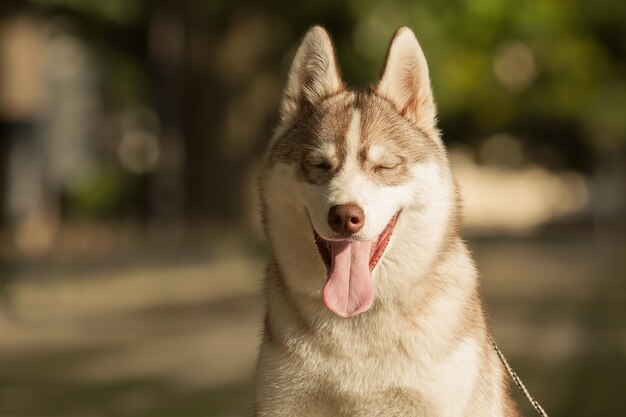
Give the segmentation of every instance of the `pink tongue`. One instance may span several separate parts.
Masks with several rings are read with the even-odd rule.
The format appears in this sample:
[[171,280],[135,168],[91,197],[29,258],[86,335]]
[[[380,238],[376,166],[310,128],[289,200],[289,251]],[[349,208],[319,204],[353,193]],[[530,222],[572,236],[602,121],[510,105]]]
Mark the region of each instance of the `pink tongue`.
[[374,292],[369,267],[370,254],[372,242],[354,241],[339,241],[331,243],[331,267],[323,292],[323,300],[328,309],[341,317],[348,318],[366,311],[371,307],[374,297]]

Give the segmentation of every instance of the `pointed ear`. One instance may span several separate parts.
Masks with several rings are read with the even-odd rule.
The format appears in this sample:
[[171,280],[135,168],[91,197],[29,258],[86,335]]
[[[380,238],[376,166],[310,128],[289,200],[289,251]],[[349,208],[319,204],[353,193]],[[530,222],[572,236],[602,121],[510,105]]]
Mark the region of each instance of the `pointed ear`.
[[431,127],[435,125],[436,110],[432,93],[426,60],[422,50],[413,32],[408,27],[402,27],[395,33],[388,51],[385,65],[379,81],[375,89],[377,93],[389,99],[403,116],[419,125]]
[[336,63],[333,45],[327,32],[321,26],[314,26],[308,32],[302,42],[296,54],[289,73],[288,80],[281,103],[281,117],[283,121],[293,116],[299,109],[308,104],[316,104],[325,98],[342,90],[343,86]]

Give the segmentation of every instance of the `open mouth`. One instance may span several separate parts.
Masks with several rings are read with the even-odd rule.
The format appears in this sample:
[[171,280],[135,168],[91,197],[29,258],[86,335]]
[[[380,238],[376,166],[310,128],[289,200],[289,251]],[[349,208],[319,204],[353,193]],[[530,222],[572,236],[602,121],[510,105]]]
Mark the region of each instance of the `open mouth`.
[[[382,257],[387,247],[393,232],[398,217],[400,213],[398,211],[391,219],[379,236],[376,242],[371,245],[370,254],[368,265],[371,272]],[[326,240],[320,237],[317,232],[313,229],[314,236],[316,245],[320,255],[326,266],[328,271],[330,271],[332,262],[331,256],[332,254],[332,244],[337,241]]]
[[322,294],[323,301],[327,308],[340,317],[347,318],[367,311],[373,303],[374,297],[374,291],[371,276],[371,272],[375,267],[382,257],[388,245],[397,221],[399,213],[396,213],[389,222],[376,241],[362,241],[345,239],[341,240],[326,240],[322,238],[314,231],[315,242],[321,257],[327,268],[328,275]]

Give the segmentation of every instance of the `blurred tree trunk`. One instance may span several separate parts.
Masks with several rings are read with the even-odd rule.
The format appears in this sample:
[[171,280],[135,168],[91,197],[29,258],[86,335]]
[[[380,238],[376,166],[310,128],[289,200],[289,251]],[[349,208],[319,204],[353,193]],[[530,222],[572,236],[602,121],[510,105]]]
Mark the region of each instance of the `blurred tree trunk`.
[[158,95],[154,98],[160,126],[160,159],[151,178],[149,193],[153,219],[161,225],[178,226],[184,215],[184,194],[183,171],[186,157],[183,142],[184,123],[182,108],[184,100],[186,77],[184,65],[184,57],[186,32],[184,14],[180,2],[160,0],[151,3],[148,28],[149,52],[154,85],[153,92]]
[[242,197],[242,188],[243,176],[242,167],[225,157],[223,142],[226,139],[223,134],[227,105],[229,101],[235,93],[231,87],[221,82],[219,77],[215,76],[215,61],[218,55],[217,49],[223,34],[224,21],[211,23],[200,14],[190,13],[187,17],[187,31],[185,54],[185,68],[184,135],[186,154],[185,178],[186,188],[186,210],[189,220],[199,220],[232,221],[240,218],[243,210]]
[[8,134],[6,133],[7,129],[0,120],[0,227],[7,223],[6,209],[7,205],[7,201],[8,169],[8,156],[10,147]]
[[184,119],[184,137],[187,161],[185,166],[186,202],[186,215],[193,220],[212,218],[219,220],[228,219],[228,208],[231,196],[224,186],[229,179],[229,173],[220,156],[218,134],[223,116],[223,110],[219,103],[223,103],[227,97],[227,93],[210,75],[210,56],[214,54],[216,33],[209,33],[209,29],[201,16],[194,16],[190,13],[187,17],[187,31],[185,54],[185,101],[183,105]]

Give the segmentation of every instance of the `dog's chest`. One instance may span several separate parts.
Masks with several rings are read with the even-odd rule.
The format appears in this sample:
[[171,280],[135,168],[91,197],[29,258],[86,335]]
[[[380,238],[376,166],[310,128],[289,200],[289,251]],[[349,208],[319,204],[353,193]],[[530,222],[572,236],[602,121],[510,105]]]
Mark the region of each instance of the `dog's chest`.
[[382,329],[377,326],[366,325],[360,326],[349,326],[341,324],[335,326],[331,325],[311,336],[304,337],[292,344],[297,354],[302,359],[302,363],[321,378],[357,391],[366,391],[385,387],[394,381],[406,386],[412,386],[417,381],[425,366],[421,353],[425,348],[419,339],[418,333],[413,329],[396,325],[393,329]]
[[[302,340],[293,345],[299,357],[297,363],[306,369],[299,369],[300,374],[318,381],[332,390],[356,398],[365,398],[392,390],[400,390],[413,393],[435,409],[445,410],[444,415],[454,415],[466,405],[476,382],[479,365],[479,346],[471,339],[460,342],[447,347],[448,352],[444,354],[421,332],[411,326],[404,326],[396,322],[383,331],[377,331],[367,327],[358,330],[341,328],[327,329],[327,334]],[[449,400],[451,396],[457,398],[452,404]]]

